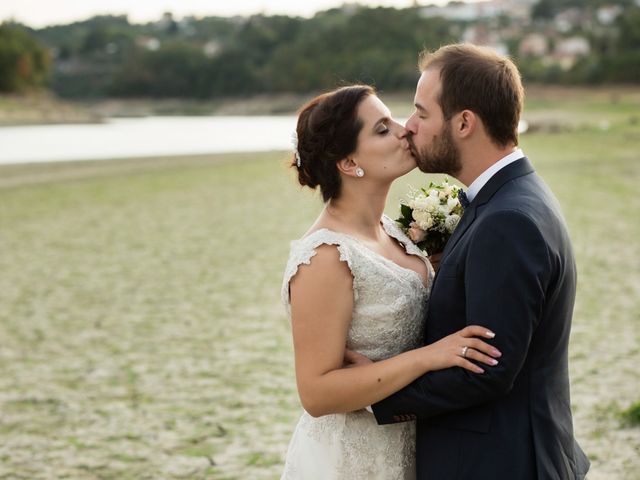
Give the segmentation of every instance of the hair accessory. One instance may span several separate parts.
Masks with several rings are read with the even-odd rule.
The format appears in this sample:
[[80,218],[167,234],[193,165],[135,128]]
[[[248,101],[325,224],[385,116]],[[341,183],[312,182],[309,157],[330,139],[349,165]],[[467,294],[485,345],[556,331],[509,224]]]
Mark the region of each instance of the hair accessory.
[[291,143],[293,147],[295,155],[297,168],[301,168],[301,158],[298,149],[298,136],[296,131],[294,130],[291,135]]

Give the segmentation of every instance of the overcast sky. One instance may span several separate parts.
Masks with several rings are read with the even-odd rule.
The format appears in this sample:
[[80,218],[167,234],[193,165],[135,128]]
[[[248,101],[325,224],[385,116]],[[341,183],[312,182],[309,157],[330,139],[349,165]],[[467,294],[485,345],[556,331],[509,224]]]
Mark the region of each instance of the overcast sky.
[[[262,12],[268,14],[282,14],[310,16],[316,11],[323,10],[344,4],[344,0],[180,0],[0,0],[0,21],[11,19],[35,27],[65,23],[83,19],[99,14],[128,14],[130,22],[139,23],[158,19],[163,12],[170,11],[177,17],[188,15],[204,16],[211,15],[225,16],[246,15]],[[358,3],[375,6],[394,6],[399,8],[410,7],[414,0],[362,0]],[[422,0],[419,4],[446,4],[448,0]]]

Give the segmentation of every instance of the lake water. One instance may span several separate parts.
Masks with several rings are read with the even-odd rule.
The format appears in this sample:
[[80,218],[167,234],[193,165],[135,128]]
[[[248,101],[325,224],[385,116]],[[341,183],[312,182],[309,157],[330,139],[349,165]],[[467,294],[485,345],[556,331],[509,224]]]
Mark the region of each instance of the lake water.
[[[121,118],[110,119],[100,124],[47,125],[35,126],[0,127],[0,164],[47,162],[74,160],[99,160],[123,158],[257,151],[286,150],[291,148],[290,138],[296,123],[296,116],[244,116],[172,117]],[[520,124],[520,132],[526,131],[526,122]],[[406,119],[397,119],[403,125]]]
[[6,127],[0,128],[0,164],[61,161],[70,160],[100,160],[117,158],[255,151],[283,150],[291,148],[290,139],[295,126],[296,116],[216,116],[212,117],[158,117],[109,119],[106,123],[96,124],[53,125]]

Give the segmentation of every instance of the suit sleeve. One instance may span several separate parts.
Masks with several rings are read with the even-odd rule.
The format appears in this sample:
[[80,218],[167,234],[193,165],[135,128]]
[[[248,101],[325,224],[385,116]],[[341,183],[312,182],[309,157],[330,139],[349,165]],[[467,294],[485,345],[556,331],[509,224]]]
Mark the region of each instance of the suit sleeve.
[[503,353],[496,368],[484,366],[485,374],[477,374],[461,368],[452,368],[426,373],[405,388],[372,406],[379,425],[416,418],[422,419],[478,405],[502,396],[509,392],[526,358],[533,333],[541,316],[551,269],[547,245],[535,223],[525,214],[515,211],[500,211],[478,219],[470,240],[464,267],[464,294],[466,305],[466,323],[485,326],[497,334],[492,343]]

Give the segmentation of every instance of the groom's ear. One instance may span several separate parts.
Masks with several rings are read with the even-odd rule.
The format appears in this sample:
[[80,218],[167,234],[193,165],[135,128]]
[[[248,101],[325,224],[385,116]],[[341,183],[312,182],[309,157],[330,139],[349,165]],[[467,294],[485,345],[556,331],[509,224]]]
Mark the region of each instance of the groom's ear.
[[463,110],[456,115],[453,119],[452,131],[459,138],[463,139],[468,138],[474,133],[478,126],[479,119],[473,111],[469,110]]
[[356,169],[358,165],[353,158],[349,156],[342,159],[337,162],[337,167],[339,172],[344,174],[350,176],[356,177],[355,169]]

